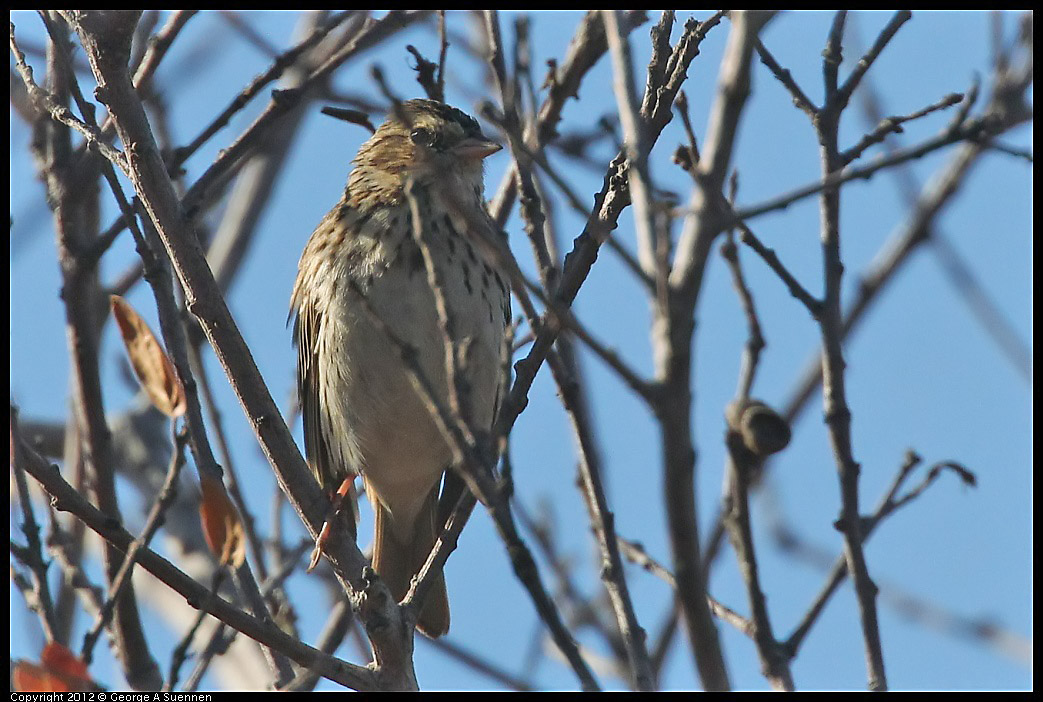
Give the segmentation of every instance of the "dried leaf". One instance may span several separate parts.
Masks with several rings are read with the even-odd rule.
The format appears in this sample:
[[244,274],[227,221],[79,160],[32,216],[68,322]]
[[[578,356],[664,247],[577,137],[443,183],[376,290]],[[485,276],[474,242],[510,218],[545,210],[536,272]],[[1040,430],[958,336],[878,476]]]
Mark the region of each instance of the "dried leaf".
[[127,301],[113,294],[110,298],[113,315],[118,326],[132,366],[141,385],[147,393],[155,407],[171,418],[175,418],[184,414],[186,407],[185,393],[171,362],[161,345],[145,322]]
[[50,642],[45,647],[41,655],[41,665],[26,661],[18,661],[14,666],[12,674],[12,685],[17,692],[59,692],[90,691],[98,689],[96,684],[91,679],[86,665],[66,647],[56,642]]
[[202,500],[200,506],[200,516],[205,538],[211,550],[220,561],[235,567],[240,566],[245,558],[245,543],[243,526],[237,510],[228,497],[223,485],[211,477],[203,475],[201,479]]
[[87,666],[83,661],[62,644],[55,642],[50,642],[45,647],[41,656],[42,662],[48,669],[85,680],[89,679],[89,674]]
[[14,690],[18,692],[51,692],[68,691],[64,688],[60,689],[47,671],[41,666],[25,661],[17,661],[14,666],[12,674],[12,685]]

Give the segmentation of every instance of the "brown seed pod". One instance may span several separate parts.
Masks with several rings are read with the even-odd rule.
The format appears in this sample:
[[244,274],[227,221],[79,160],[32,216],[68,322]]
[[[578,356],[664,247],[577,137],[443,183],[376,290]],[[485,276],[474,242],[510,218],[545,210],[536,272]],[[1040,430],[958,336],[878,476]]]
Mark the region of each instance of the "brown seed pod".
[[761,401],[753,399],[730,403],[726,409],[726,419],[730,428],[741,436],[743,443],[754,455],[763,458],[780,451],[787,446],[791,438],[791,430],[787,422],[773,409]]

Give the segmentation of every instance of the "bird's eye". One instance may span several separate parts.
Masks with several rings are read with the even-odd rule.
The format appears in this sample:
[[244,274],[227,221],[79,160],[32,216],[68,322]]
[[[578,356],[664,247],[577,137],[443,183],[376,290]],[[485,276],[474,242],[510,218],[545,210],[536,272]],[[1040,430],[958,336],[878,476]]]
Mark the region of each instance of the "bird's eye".
[[415,128],[410,134],[411,141],[415,144],[426,146],[431,146],[434,140],[433,135],[428,129],[422,128]]

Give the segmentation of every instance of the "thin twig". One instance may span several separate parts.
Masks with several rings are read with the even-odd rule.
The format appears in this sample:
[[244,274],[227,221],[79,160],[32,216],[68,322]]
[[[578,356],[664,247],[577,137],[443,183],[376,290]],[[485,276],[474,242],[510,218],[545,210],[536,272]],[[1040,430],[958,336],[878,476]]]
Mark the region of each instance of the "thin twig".
[[794,104],[812,118],[817,114],[818,109],[796,82],[793,78],[791,72],[781,66],[759,38],[756,44],[756,50],[761,61],[787,90],[791,94]]
[[[165,25],[154,36],[149,39],[148,47],[134,73],[134,83],[139,91],[146,92],[150,91],[150,83],[153,76],[160,63],[166,55],[170,47],[190,19],[196,14],[199,10],[179,10],[171,13]],[[104,133],[110,125],[106,124],[102,126]]]
[[[642,544],[619,537],[620,551],[631,561],[669,585],[672,589],[676,589],[676,580],[671,572],[664,566],[648,554]],[[717,600],[707,593],[707,602],[713,615],[731,625],[739,631],[752,639],[755,633],[755,626],[752,622]],[[676,608],[670,608],[674,611],[670,620],[677,622]]]
[[912,18],[912,13],[907,10],[901,10],[896,13],[880,33],[873,45],[860,59],[842,85],[838,88],[833,84],[834,90],[827,89],[826,105],[823,109],[840,111],[845,108],[852,94],[859,84],[864,76],[883,50],[903,25]]
[[446,28],[446,10],[439,10],[438,29],[440,45],[437,74],[437,86],[440,99],[444,101],[445,89],[445,73],[447,53],[449,43]]
[[54,95],[37,85],[33,77],[32,68],[26,63],[24,54],[19,48],[15,38],[15,26],[13,21],[10,25],[10,44],[16,65],[27,90],[29,98],[37,108],[48,112],[53,119],[78,131],[88,142],[113,163],[126,170],[123,154],[106,143],[100,131],[90,127],[83,121],[75,117],[67,107],[58,102]]
[[[378,688],[377,672],[363,666],[357,666],[338,660],[302,643],[281,631],[277,626],[260,620],[242,611],[219,596],[210,596],[210,589],[198,583],[150,549],[143,548],[139,551],[138,562],[142,567],[188,600],[194,607],[206,609],[208,613],[264,645],[279,651],[302,666],[319,670],[321,674],[353,689],[370,690]],[[110,517],[93,506],[63,480],[56,467],[50,465],[22,443],[27,456],[26,472],[33,476],[52,497],[58,509],[72,513],[106,541],[125,553],[135,541],[134,537]]]
[[[876,598],[877,589],[871,578],[865,556],[859,507],[859,481],[860,467],[855,458],[852,440],[852,416],[847,401],[841,306],[843,265],[841,251],[840,210],[840,188],[828,188],[820,194],[821,239],[824,275],[824,290],[821,312],[818,318],[822,340],[823,408],[840,484],[841,508],[837,524],[843,535],[846,557],[856,593],[864,642],[869,690],[886,691],[888,687],[884,664]],[[842,88],[837,88],[836,73],[840,60],[843,14],[839,13],[823,54],[823,70],[826,77],[826,104],[813,122],[819,143],[822,176],[826,177],[842,169],[843,163],[838,147],[839,121],[850,93],[872,61],[862,61]]]
[[331,31],[352,17],[358,10],[346,10],[337,14],[328,21],[315,28],[311,33],[289,49],[274,57],[271,65],[267,70],[260,74],[244,89],[188,144],[176,150],[171,167],[176,168],[182,164],[216,133],[227,124],[235,114],[246,106],[267,85],[276,80],[289,68],[295,65],[299,59],[326,37]]
[[[566,101],[570,98],[578,98],[578,90],[588,72],[608,49],[603,27],[597,10],[587,12],[571,41],[564,60],[559,65],[556,61],[547,84],[548,94],[537,112],[537,120],[526,130],[525,144],[536,153],[553,138]],[[516,194],[516,181],[514,173],[507,173],[490,202],[490,212],[497,223],[501,226],[506,222]],[[644,11],[629,11],[624,31],[630,32],[646,20]]]
[[[171,654],[171,662],[169,675],[163,687],[164,691],[171,692],[177,687],[181,669],[188,657],[188,652],[202,624],[207,616],[206,604],[200,607],[194,620]],[[211,584],[207,598],[216,598],[218,590],[226,575],[226,570],[222,568],[216,568],[213,573]]]
[[940,100],[924,108],[904,116],[893,116],[882,119],[877,127],[862,137],[857,144],[844,151],[839,155],[844,166],[859,158],[870,146],[883,142],[889,135],[903,132],[903,124],[957,104],[964,100],[964,95],[957,93],[951,93]]
[[[343,47],[309,75],[302,83],[299,89],[275,94],[271,103],[240,136],[224,149],[215,161],[186,192],[181,204],[189,216],[194,216],[216,196],[219,184],[226,181],[230,171],[242,162],[243,157],[259,145],[267,131],[287,112],[296,107],[309,87],[322,81],[348,59],[370,48],[383,39],[423,18],[429,11],[407,11],[393,10],[384,19],[367,23],[345,43]],[[179,151],[176,161],[184,157]]]
[[[736,208],[735,219],[748,220],[764,214],[786,208],[801,200],[818,194],[825,190],[836,188],[850,181],[868,179],[880,171],[921,157],[946,146],[965,141],[985,139],[1004,132],[1031,119],[1031,112],[1018,108],[1001,112],[987,113],[981,117],[942,131],[939,135],[928,139],[916,145],[896,150],[889,154],[880,156],[859,167],[849,167],[830,173],[817,182],[794,189],[788,192],[757,204]],[[686,210],[681,210],[678,214],[684,214]]]
[[755,473],[757,461],[746,448],[737,432],[730,428],[726,438],[729,458],[727,479],[730,492],[727,500],[731,509],[726,522],[747,593],[747,598],[751,614],[752,635],[761,663],[762,670],[775,690],[792,692],[795,688],[788,657],[784,653],[774,635],[765,597],[761,585],[753,537],[749,506],[749,478]]
[[456,662],[465,666],[473,671],[490,679],[512,690],[520,692],[529,692],[534,690],[534,685],[506,671],[484,659],[474,652],[467,649],[462,645],[443,638],[433,640],[427,640],[428,644]]
[[[948,469],[957,474],[965,484],[974,485],[976,480],[973,474],[957,464],[946,462],[935,464],[929,471],[921,483],[901,497],[897,497],[898,492],[916,468],[921,462],[921,458],[910,450],[890,486],[872,515],[862,521],[864,542],[884,519],[922,494],[939,476],[943,470]],[[849,572],[847,558],[842,554],[834,564],[824,586],[806,612],[801,621],[786,640],[784,646],[790,659],[795,657],[801,645],[827,603]]]
[[736,398],[742,400],[749,399],[752,389],[761,352],[766,346],[753,298],[744,277],[739,259],[738,250],[733,241],[729,239],[721,248],[721,255],[726,261],[732,274],[733,283],[746,319],[748,332],[743,357]]
[[[58,640],[54,604],[51,597],[47,577],[48,564],[44,559],[39,527],[36,521],[24,469],[25,458],[22,450],[17,420],[17,411],[12,405],[10,415],[10,431],[12,458],[11,462],[15,486],[22,515],[21,529],[26,538],[27,547],[18,549],[22,559],[32,574],[32,585],[28,588],[27,599],[33,604],[48,642]],[[13,540],[10,548],[15,549]]]
[[[655,224],[651,194],[654,190],[648,166],[649,146],[645,139],[646,126],[640,119],[635,96],[633,69],[629,45],[616,10],[602,10],[601,14],[613,61],[614,73],[613,85],[624,136],[624,148],[628,161],[628,185],[634,214],[640,264],[648,277],[654,276],[657,228]],[[665,82],[665,67],[656,64],[665,63],[670,53],[669,36],[673,21],[673,11],[664,11],[660,21],[653,30],[654,53],[648,69],[648,83],[653,86]],[[655,43],[657,34],[664,39]],[[653,94],[654,90],[647,90],[645,96]]]
[[115,603],[131,575],[140,550],[148,547],[153,537],[163,522],[167,510],[177,496],[177,484],[184,461],[184,452],[187,441],[187,432],[175,430],[173,439],[174,449],[164,483],[152,506],[140,535],[131,545],[116,576],[111,582],[106,600],[91,629],[85,634],[81,649],[81,658],[89,665],[93,656],[93,649],[103,630],[107,626],[115,607]]

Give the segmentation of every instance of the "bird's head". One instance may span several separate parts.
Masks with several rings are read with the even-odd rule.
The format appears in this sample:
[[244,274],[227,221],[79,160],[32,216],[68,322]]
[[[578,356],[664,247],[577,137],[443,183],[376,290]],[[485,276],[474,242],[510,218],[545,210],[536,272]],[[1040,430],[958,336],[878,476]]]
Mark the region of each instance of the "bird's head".
[[457,108],[429,99],[412,99],[398,104],[385,121],[361,148],[355,161],[357,168],[395,176],[403,180],[409,177],[421,182],[433,182],[460,176],[467,184],[481,188],[483,159],[500,150],[501,146],[486,137],[475,119]]

